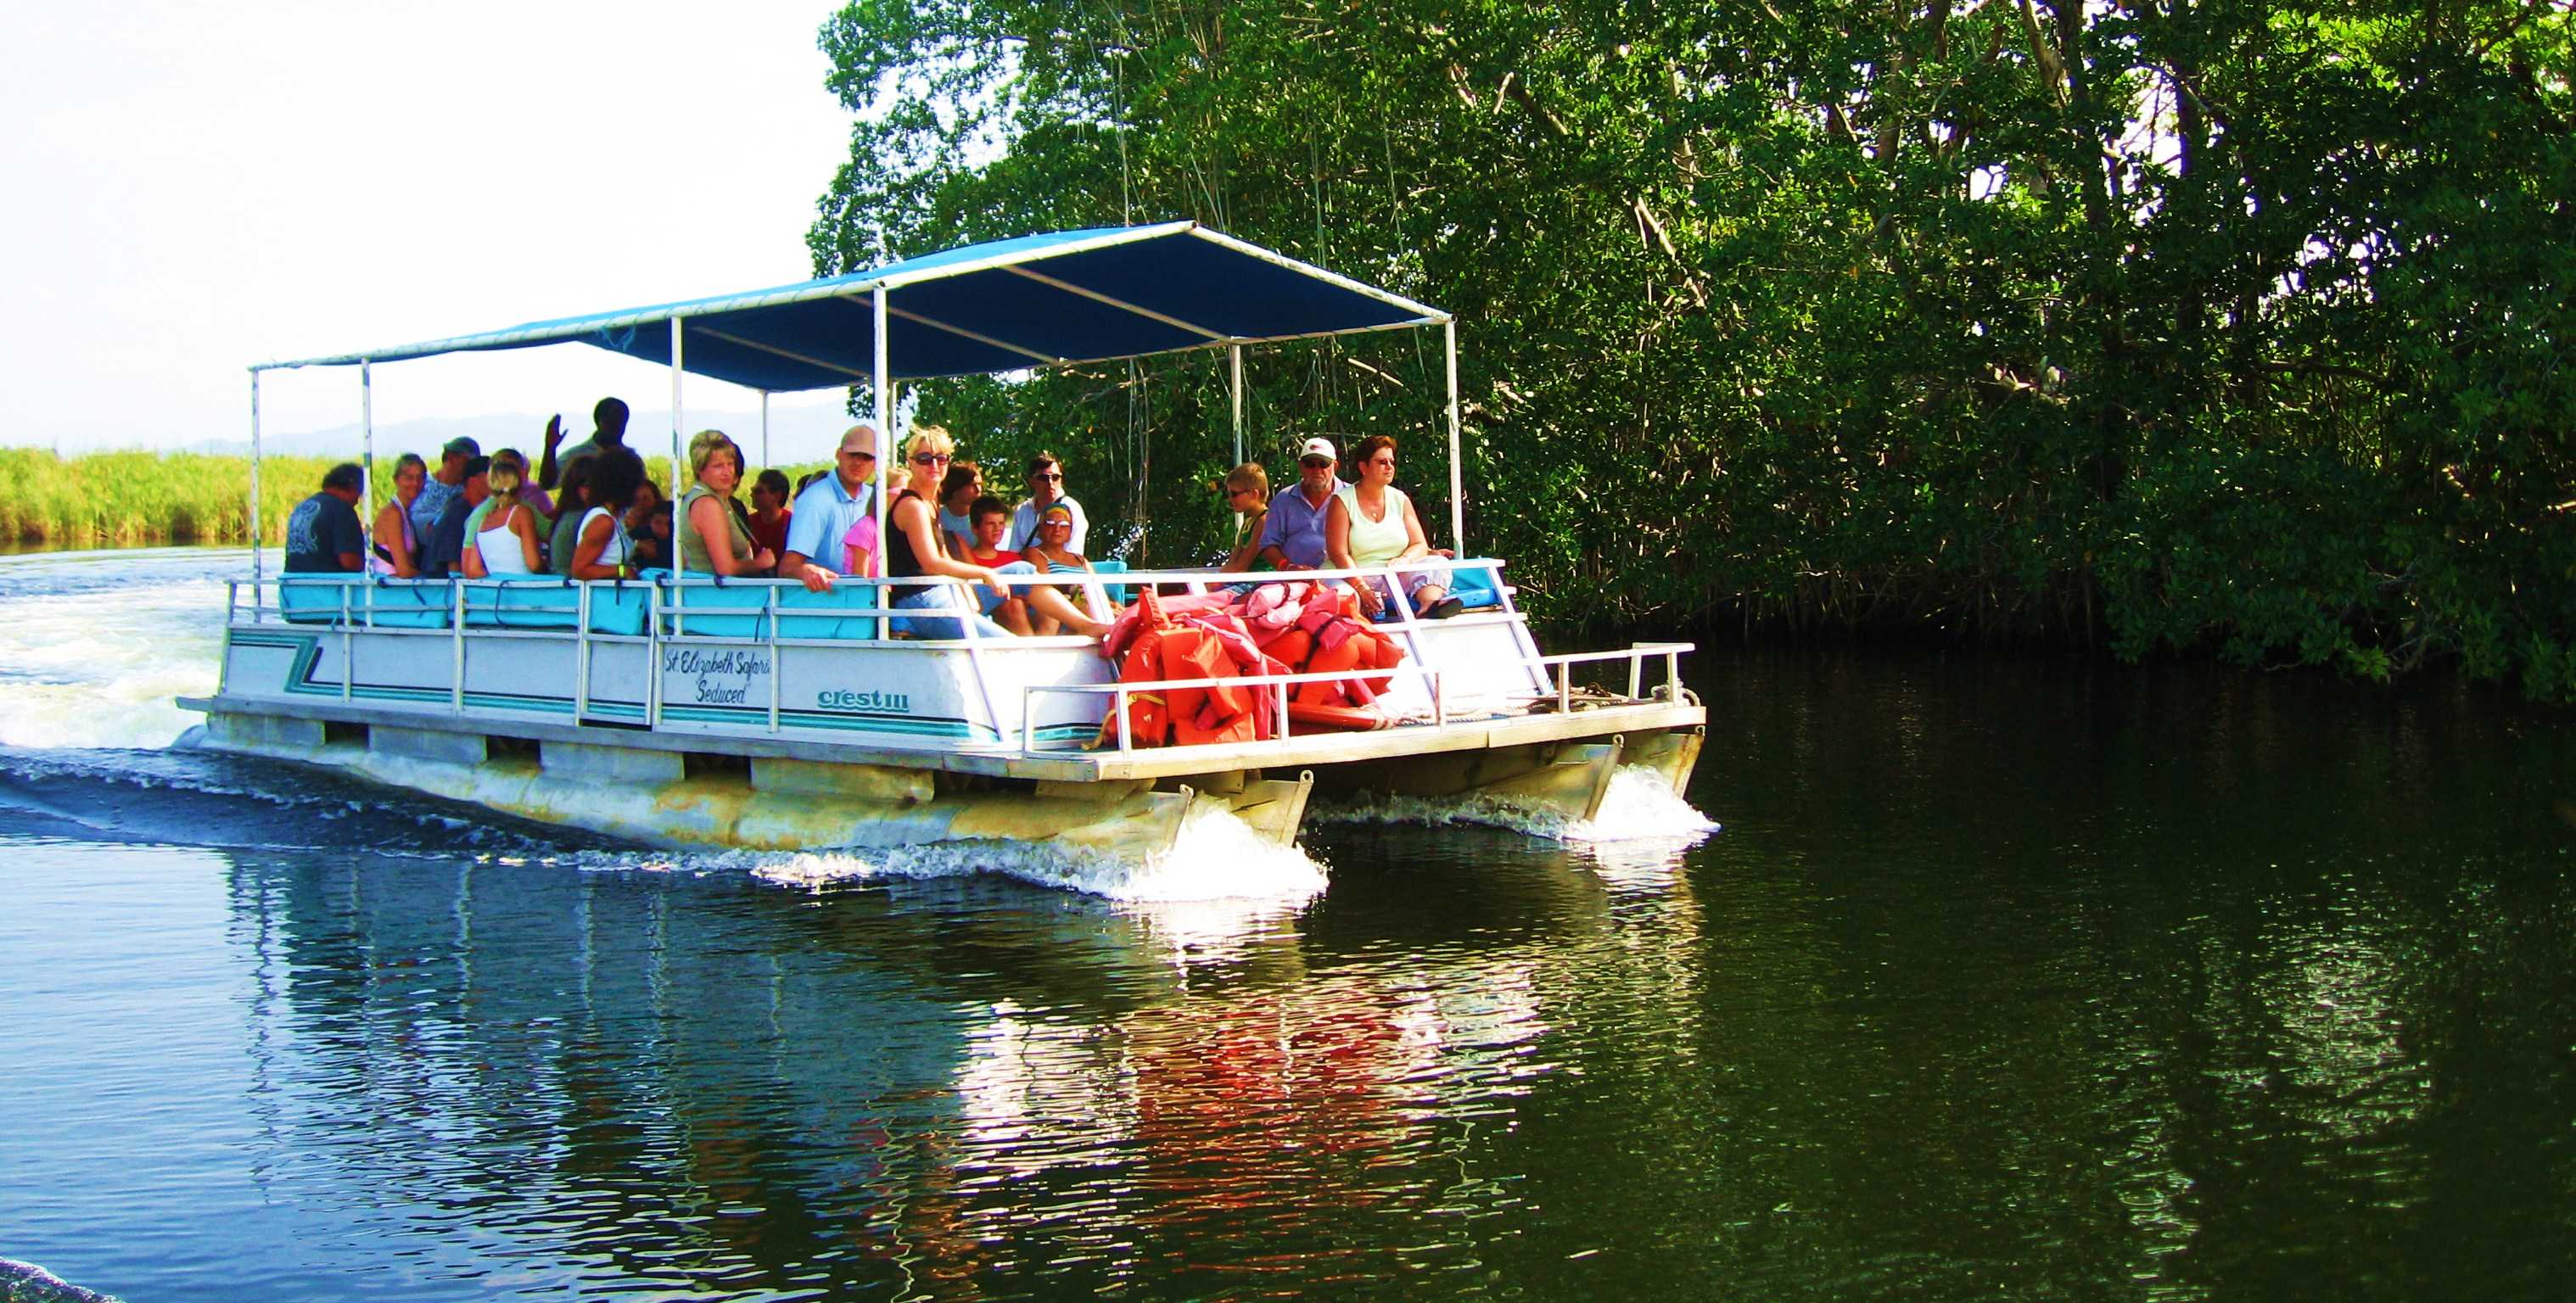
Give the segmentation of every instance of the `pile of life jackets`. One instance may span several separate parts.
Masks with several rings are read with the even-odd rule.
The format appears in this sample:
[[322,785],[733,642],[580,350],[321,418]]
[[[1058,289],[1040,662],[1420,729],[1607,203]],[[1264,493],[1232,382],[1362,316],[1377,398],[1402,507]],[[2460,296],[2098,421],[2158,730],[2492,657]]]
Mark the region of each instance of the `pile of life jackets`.
[[[1393,669],[1406,658],[1401,646],[1357,618],[1355,597],[1346,585],[1299,581],[1264,582],[1246,593],[1164,598],[1148,589],[1103,640],[1103,653],[1119,666],[1121,682],[1205,681],[1206,686],[1132,692],[1123,724],[1139,747],[1259,741],[1279,735],[1277,686],[1240,686],[1231,680],[1250,675]],[[1381,729],[1395,722],[1378,704],[1390,679],[1382,674],[1289,685],[1288,720],[1297,731]],[[1123,722],[1113,706],[1094,746],[1116,745]]]

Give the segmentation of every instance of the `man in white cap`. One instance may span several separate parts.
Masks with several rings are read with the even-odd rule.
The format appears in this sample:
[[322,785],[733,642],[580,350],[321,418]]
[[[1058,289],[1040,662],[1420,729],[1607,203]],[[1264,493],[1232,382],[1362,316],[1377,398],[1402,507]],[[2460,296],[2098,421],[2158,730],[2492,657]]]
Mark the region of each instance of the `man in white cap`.
[[1259,557],[1275,569],[1284,571],[1316,569],[1324,565],[1326,550],[1323,527],[1327,507],[1343,484],[1336,476],[1337,451],[1330,439],[1318,437],[1307,440],[1300,451],[1300,481],[1281,490],[1274,498],[1264,524]]

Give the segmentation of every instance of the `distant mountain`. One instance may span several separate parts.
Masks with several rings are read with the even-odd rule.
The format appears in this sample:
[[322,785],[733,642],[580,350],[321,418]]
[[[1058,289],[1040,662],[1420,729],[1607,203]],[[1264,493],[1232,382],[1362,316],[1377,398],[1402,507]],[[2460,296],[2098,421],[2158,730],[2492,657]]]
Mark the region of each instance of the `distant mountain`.
[[[375,428],[375,450],[385,464],[406,451],[431,456],[448,441],[461,436],[473,438],[487,453],[501,447],[516,447],[534,459],[542,452],[545,415],[507,414],[449,418],[426,418],[381,424]],[[771,456],[781,463],[825,461],[835,439],[854,419],[835,408],[773,406],[769,424]],[[356,458],[362,444],[362,428],[353,423],[328,429],[263,435],[263,452],[278,455]],[[686,411],[687,430],[722,429],[743,445],[754,463],[762,460],[760,416],[757,410],[725,411]],[[630,421],[629,444],[648,454],[667,452],[670,422],[667,410],[637,410]],[[176,451],[247,457],[251,446],[247,439],[201,441],[177,447]],[[566,413],[566,445],[588,438],[592,430],[586,413]]]

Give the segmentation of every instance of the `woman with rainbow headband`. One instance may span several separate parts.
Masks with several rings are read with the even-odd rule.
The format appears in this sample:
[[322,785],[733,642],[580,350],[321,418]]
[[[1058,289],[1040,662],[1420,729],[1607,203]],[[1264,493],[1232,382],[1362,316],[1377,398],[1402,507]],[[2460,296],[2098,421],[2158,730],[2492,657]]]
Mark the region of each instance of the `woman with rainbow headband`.
[[[1038,574],[1058,570],[1079,570],[1087,575],[1096,575],[1096,571],[1086,558],[1070,550],[1069,541],[1076,524],[1072,510],[1064,502],[1056,502],[1038,512],[1032,543],[1022,554],[1022,564]],[[1041,616],[1035,623],[1036,633],[1055,633],[1055,620]],[[1103,615],[1088,610],[1089,597],[1077,589],[1080,606],[1086,615]],[[1115,611],[1104,613],[1114,618]]]

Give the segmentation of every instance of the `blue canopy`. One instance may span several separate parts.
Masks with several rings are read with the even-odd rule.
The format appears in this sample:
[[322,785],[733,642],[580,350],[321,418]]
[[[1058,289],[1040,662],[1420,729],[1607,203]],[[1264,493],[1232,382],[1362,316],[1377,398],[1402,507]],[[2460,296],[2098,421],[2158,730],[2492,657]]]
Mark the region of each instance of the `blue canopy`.
[[862,272],[762,290],[548,321],[379,350],[267,364],[271,367],[343,365],[577,341],[667,366],[671,360],[671,320],[681,320],[683,370],[764,391],[787,392],[870,384],[875,377],[874,291],[887,290],[889,379],[953,376],[1133,357],[1195,348],[1429,325],[1449,320],[1443,312],[1187,222],[1042,234],[967,246]]

